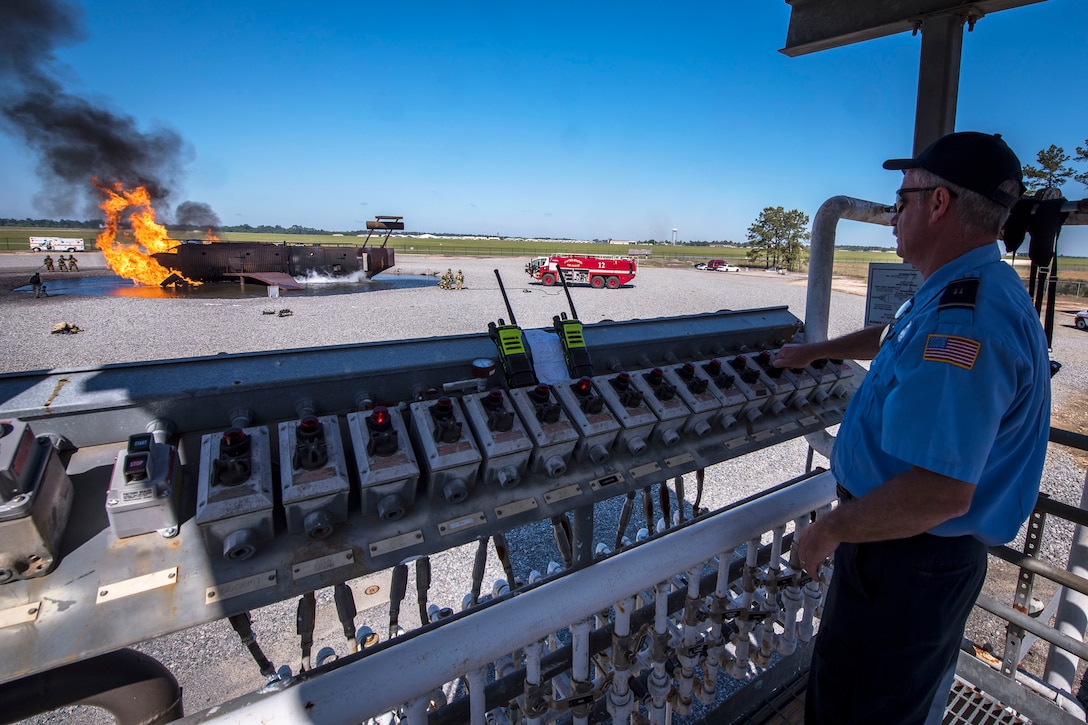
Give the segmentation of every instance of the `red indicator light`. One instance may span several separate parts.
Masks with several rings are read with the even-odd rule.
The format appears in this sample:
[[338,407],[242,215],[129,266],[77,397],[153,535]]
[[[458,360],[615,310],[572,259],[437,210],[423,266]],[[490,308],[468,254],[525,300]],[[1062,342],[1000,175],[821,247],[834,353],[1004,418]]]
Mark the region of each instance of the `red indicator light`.
[[244,431],[239,428],[231,428],[224,432],[222,436],[222,444],[228,446],[236,446],[244,442],[246,436],[245,435]]
[[653,368],[650,373],[651,379],[652,377],[655,383],[659,383],[663,378],[663,370],[660,368]]
[[592,390],[592,381],[587,377],[582,377],[575,385],[574,387],[577,394],[585,396],[591,394]]
[[713,376],[717,377],[721,372],[722,365],[719,359],[712,359],[706,366],[707,371]]
[[486,396],[483,401],[485,406],[491,409],[501,408],[503,404],[503,396],[501,391],[497,390],[491,390]]
[[237,458],[249,455],[250,447],[250,437],[240,428],[229,428],[222,435],[220,443],[220,455],[233,458]]
[[611,381],[613,386],[618,390],[626,390],[630,384],[630,377],[628,373],[624,372],[619,374]]
[[529,397],[536,403],[546,403],[550,398],[550,390],[548,386],[543,384],[540,384],[529,393]]
[[686,380],[689,380],[693,378],[695,374],[695,366],[690,362],[684,364],[678,371],[679,375]]
[[313,435],[321,430],[321,424],[317,417],[306,417],[301,420],[298,428],[298,432],[303,435]]
[[447,397],[443,397],[436,402],[434,407],[436,414],[444,416],[447,415],[451,415],[453,410],[453,405],[451,399]]
[[371,422],[373,427],[381,430],[388,429],[391,425],[391,415],[389,411],[386,407],[380,406],[374,409],[370,417]]

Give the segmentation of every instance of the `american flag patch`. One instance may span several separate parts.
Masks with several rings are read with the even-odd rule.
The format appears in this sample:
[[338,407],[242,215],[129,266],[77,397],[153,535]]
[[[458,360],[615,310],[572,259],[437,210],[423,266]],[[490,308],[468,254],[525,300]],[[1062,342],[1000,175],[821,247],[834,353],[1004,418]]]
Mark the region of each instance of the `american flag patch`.
[[929,361],[947,362],[968,370],[972,369],[982,345],[977,341],[966,338],[946,335],[929,334],[922,359]]

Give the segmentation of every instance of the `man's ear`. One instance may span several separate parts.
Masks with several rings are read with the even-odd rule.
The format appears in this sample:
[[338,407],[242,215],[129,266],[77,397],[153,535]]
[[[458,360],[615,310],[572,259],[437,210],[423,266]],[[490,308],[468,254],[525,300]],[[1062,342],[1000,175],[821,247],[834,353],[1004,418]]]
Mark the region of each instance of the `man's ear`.
[[927,207],[928,208],[931,222],[936,222],[946,215],[950,213],[951,204],[953,199],[951,192],[945,187],[939,185],[929,197]]

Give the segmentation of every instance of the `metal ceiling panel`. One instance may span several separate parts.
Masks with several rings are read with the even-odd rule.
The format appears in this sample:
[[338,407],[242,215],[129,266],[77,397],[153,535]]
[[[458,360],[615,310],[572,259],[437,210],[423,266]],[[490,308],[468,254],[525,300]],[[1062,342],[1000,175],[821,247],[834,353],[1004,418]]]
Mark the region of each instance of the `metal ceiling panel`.
[[955,12],[972,13],[977,17],[1046,0],[979,0],[972,2],[961,0],[785,0],[792,7],[786,45],[780,52],[793,57],[907,31],[915,29],[917,22],[927,16]]

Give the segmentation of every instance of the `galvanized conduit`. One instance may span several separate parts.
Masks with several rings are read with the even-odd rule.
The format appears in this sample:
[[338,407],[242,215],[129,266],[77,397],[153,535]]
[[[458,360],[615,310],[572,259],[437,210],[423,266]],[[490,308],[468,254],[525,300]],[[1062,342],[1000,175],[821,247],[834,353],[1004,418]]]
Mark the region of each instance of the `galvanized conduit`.
[[[892,215],[890,208],[886,205],[845,196],[835,196],[825,201],[816,213],[812,225],[805,316],[805,340],[809,342],[820,342],[828,340],[828,333],[837,225],[840,219],[890,226]],[[807,435],[806,439],[810,447],[829,459],[835,438],[825,430]]]
[[0,685],[0,718],[5,722],[14,722],[70,705],[83,705],[99,707],[109,711],[121,725],[156,725],[173,721],[183,716],[181,688],[170,671],[155,659],[130,649],[122,649]]
[[890,226],[892,214],[889,206],[845,196],[836,196],[825,201],[815,215],[812,225],[812,235],[810,247],[808,282],[805,315],[805,340],[812,342],[827,341],[837,225],[840,219]]
[[621,594],[641,591],[768,531],[779,524],[818,509],[835,499],[835,480],[826,472],[774,490],[737,507],[689,524],[681,536],[663,536],[528,591],[435,629],[425,638],[416,638],[311,679],[305,679],[279,692],[248,696],[227,704],[195,722],[244,723],[261,722],[266,724],[303,722],[338,723],[358,722],[364,715],[387,712],[468,672],[491,663],[529,642],[539,641],[585,617],[585,613],[607,610]]

